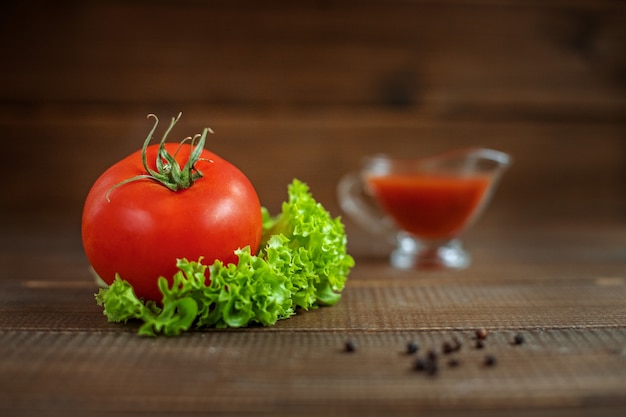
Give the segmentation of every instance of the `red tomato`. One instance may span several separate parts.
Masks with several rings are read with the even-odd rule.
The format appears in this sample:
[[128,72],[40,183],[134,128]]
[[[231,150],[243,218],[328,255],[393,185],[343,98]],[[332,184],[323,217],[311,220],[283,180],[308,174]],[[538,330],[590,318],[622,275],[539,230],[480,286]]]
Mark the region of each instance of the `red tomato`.
[[[117,273],[132,285],[137,296],[150,300],[161,301],[161,295],[157,286],[158,277],[163,276],[171,280],[176,271],[176,258],[196,260],[203,256],[203,263],[210,264],[217,259],[227,263],[237,263],[236,249],[250,246],[252,253],[257,253],[262,233],[262,219],[260,202],[252,184],[237,167],[203,148],[199,161],[193,166],[204,175],[187,188],[174,192],[153,179],[143,178],[120,184],[124,181],[146,173],[142,160],[142,152],[138,151],[110,167],[95,183],[86,198],[82,221],[82,238],[87,257],[95,272],[108,284],[112,283]],[[164,148],[183,166],[189,158],[192,148],[191,144],[166,143]],[[155,170],[159,145],[147,146],[147,165]]]

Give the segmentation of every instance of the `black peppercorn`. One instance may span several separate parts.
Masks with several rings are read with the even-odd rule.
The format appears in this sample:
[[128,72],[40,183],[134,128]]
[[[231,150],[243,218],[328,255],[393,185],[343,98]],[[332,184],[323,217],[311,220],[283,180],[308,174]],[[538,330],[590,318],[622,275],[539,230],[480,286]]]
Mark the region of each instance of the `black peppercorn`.
[[514,341],[512,342],[516,345],[520,345],[523,344],[525,340],[523,335],[518,333],[514,337]]
[[442,350],[444,354],[449,354],[460,350],[462,345],[461,341],[455,336],[456,337],[453,337],[452,341],[448,341],[444,342],[442,346]]
[[493,355],[486,355],[484,361],[484,365],[489,367],[494,366],[497,362],[496,357]]
[[351,340],[345,342],[345,351],[348,352],[355,352],[356,350],[356,346],[353,341],[349,341]]
[[419,358],[415,361],[414,366],[415,370],[420,371],[422,371],[426,369],[427,367],[427,360],[423,358]]
[[460,360],[456,358],[453,358],[448,361],[448,366],[451,367],[458,367],[460,364]]
[[436,356],[428,355],[425,357],[421,357],[416,360],[414,364],[414,369],[417,371],[424,371],[427,375],[432,376],[438,373],[439,368],[437,358]]
[[437,361],[433,360],[429,360],[426,364],[426,373],[431,376],[433,376],[437,374],[438,370],[438,365]]
[[412,354],[416,353],[419,349],[419,345],[416,342],[412,341],[408,343],[407,344],[407,352],[408,354]]

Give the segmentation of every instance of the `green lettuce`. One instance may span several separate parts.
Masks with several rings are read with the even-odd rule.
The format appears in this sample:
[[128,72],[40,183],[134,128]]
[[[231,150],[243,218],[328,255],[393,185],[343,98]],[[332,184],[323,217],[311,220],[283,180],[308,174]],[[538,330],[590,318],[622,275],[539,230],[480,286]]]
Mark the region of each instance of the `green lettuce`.
[[[163,295],[161,304],[137,298],[131,285],[118,275],[109,287],[100,289],[95,298],[110,322],[140,321],[139,334],[149,336],[161,334],[173,336],[190,329],[204,327],[235,328],[253,325],[270,326],[295,314],[299,310],[306,310],[325,305],[334,305],[339,301],[354,260],[346,251],[347,238],[340,218],[332,218],[329,212],[313,198],[306,184],[295,179],[288,187],[288,200],[282,204],[282,213],[274,217],[263,207],[263,236],[260,252],[254,255],[248,247],[237,250],[238,264],[225,264],[218,260],[210,265],[203,264],[201,259],[194,261],[183,259],[177,261],[178,272],[174,275],[171,287],[163,276],[158,279],[158,286]],[[207,273],[210,278],[206,284]]]

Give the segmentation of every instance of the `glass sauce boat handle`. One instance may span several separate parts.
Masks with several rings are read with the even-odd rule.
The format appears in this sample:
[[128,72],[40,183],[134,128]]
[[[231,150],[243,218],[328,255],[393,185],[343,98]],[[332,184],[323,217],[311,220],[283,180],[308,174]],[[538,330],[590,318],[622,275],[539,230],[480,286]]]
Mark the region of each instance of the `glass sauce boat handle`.
[[392,244],[396,243],[398,231],[391,220],[379,209],[373,198],[366,193],[364,185],[360,175],[356,173],[349,173],[340,179],[337,189],[338,199],[342,210],[359,226],[373,235],[382,237]]

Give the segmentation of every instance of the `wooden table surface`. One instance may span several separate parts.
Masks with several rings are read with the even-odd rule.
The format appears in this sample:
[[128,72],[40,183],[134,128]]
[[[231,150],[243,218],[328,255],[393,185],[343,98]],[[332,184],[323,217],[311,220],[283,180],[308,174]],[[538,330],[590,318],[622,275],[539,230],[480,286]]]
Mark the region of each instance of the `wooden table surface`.
[[[620,0],[524,1],[460,0],[202,1],[47,1],[7,2],[0,16],[0,137],[2,144],[0,215],[0,416],[180,416],[193,415],[332,416],[626,416],[626,156],[625,81],[626,5]],[[207,147],[239,166],[251,179],[264,205],[275,213],[285,199],[287,184],[295,177],[308,183],[315,197],[335,215],[341,215],[334,190],[340,176],[357,168],[362,157],[374,153],[427,156],[458,147],[486,146],[512,153],[514,160],[484,217],[463,238],[475,261],[464,271],[397,271],[387,265],[388,248],[346,221],[350,250],[357,262],[338,305],[301,313],[272,327],[229,330],[202,329],[173,338],[141,338],[135,325],[109,324],[92,296],[96,290],[80,241],[80,213],[88,188],[109,165],[139,148],[151,126],[145,115],[156,112],[163,122],[183,111],[175,138],[189,136],[208,126],[216,132]],[[415,362],[432,349],[438,352],[439,370],[434,376],[415,370]],[[444,355],[443,346],[456,338],[463,344],[458,352]],[[476,348],[475,330],[489,331],[483,347]],[[414,355],[405,352],[411,340],[421,347]],[[485,356],[492,354],[496,364],[486,367]],[[524,343],[512,343],[518,333]],[[345,352],[348,341],[356,350]]]
[[[5,415],[157,415],[392,415],[512,415],[615,416],[626,409],[626,224],[614,224],[603,227],[542,228],[542,233],[520,231],[519,240],[496,241],[488,232],[471,234],[474,264],[464,271],[400,271],[392,269],[382,257],[359,257],[339,305],[300,313],[271,327],[230,330],[203,329],[176,337],[140,338],[135,325],[109,324],[92,297],[95,290],[78,240],[56,236],[16,236],[3,240],[0,279],[0,414]],[[433,375],[415,370],[415,361],[431,350],[438,352],[439,371]],[[443,345],[456,339],[463,344],[459,351],[446,355]],[[489,331],[482,348],[476,346],[475,331],[481,327]],[[409,341],[420,345],[416,354],[406,352]],[[494,366],[484,364],[487,354],[497,359]],[[523,344],[514,344],[516,334],[523,335]],[[347,341],[355,346],[353,353],[345,350]]]

